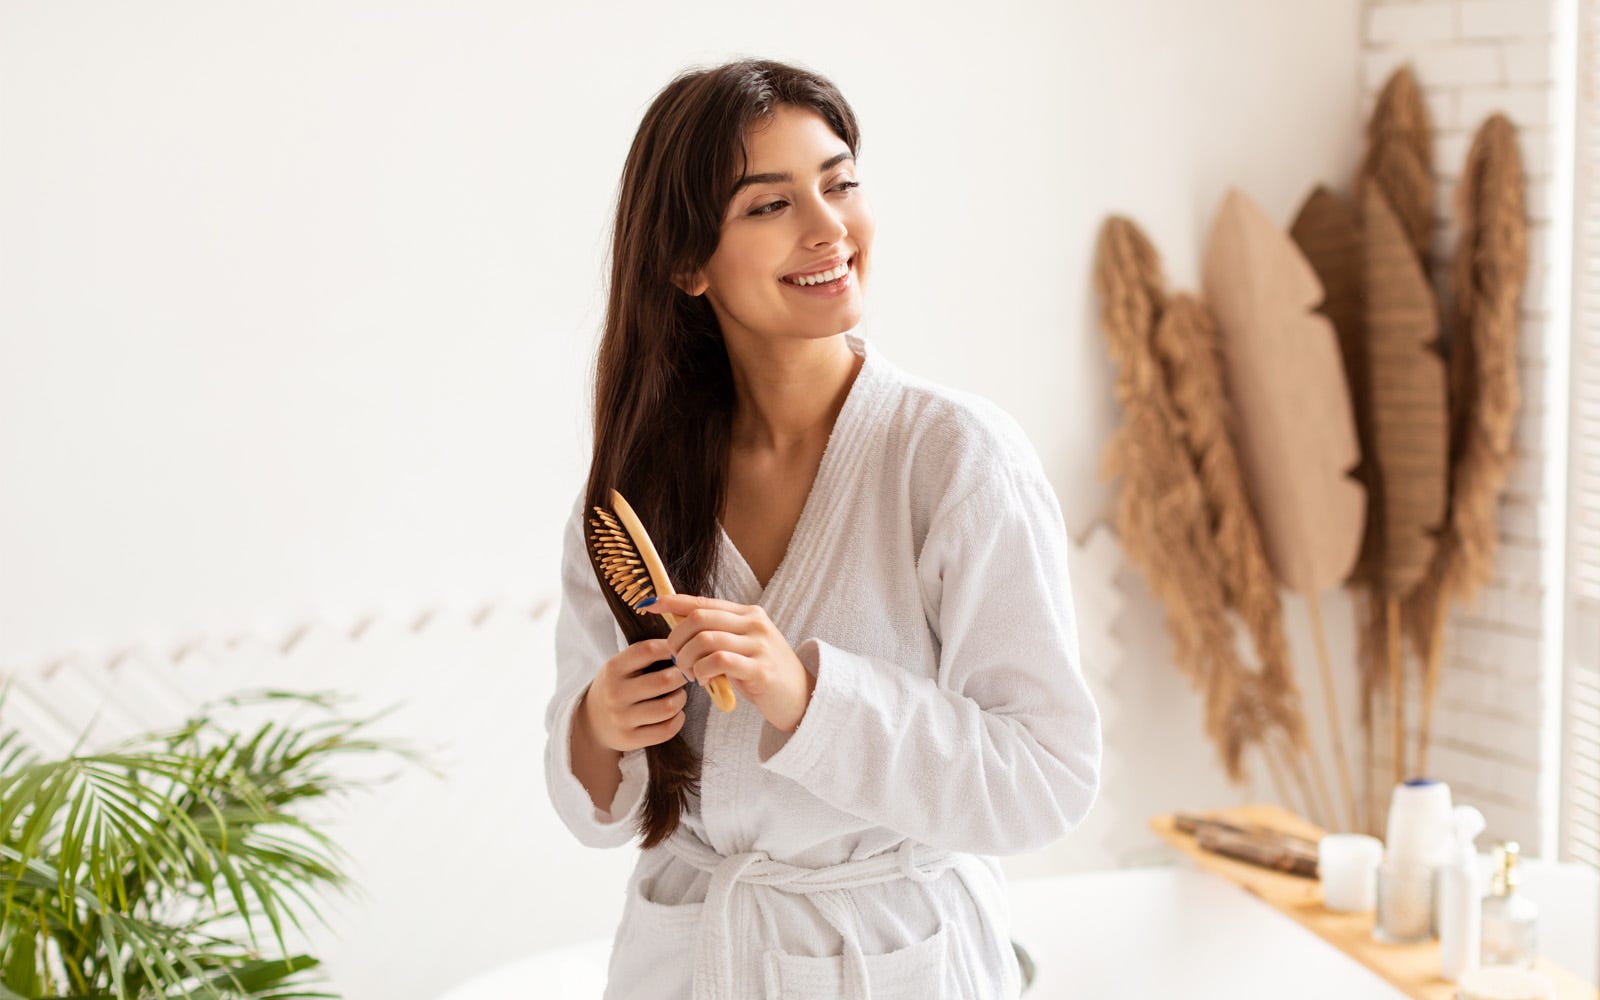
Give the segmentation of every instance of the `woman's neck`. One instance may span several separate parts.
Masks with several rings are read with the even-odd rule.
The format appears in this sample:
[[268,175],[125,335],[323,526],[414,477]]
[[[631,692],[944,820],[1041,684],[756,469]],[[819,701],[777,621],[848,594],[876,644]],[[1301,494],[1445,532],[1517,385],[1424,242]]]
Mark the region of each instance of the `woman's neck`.
[[776,452],[781,454],[814,449],[820,442],[825,444],[863,360],[851,349],[843,334],[820,340],[802,340],[754,345],[728,345],[736,402],[730,445],[741,452]]

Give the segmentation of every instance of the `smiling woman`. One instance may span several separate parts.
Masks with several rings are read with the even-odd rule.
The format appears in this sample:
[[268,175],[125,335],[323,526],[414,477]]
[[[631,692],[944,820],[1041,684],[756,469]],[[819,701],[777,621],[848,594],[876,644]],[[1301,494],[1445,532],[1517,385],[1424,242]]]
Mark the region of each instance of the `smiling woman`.
[[874,224],[869,202],[859,188],[855,156],[820,114],[808,109],[779,105],[767,121],[750,130],[746,146],[751,171],[737,181],[722,224],[719,245],[705,265],[679,285],[692,296],[704,295],[711,303],[732,355],[745,356],[769,343],[834,336],[856,326],[861,318]]
[[[860,331],[875,225],[858,169],[859,133],[852,109],[826,78],[779,62],[745,61],[680,75],[650,105],[626,160],[617,212],[608,311],[597,364],[594,457],[566,533],[555,692],[547,708],[546,782],[559,815],[581,842],[601,848],[642,840],[610,961],[607,998],[1015,998],[1022,988],[996,856],[1038,849],[1068,833],[1085,817],[1098,789],[1101,727],[1080,668],[1061,513],[1034,449],[1014,420],[993,402],[913,377],[885,359]],[[679,592],[635,610],[609,587],[585,539],[585,514],[616,490],[629,498]],[[709,711],[704,686],[723,677],[738,695],[733,711]]]

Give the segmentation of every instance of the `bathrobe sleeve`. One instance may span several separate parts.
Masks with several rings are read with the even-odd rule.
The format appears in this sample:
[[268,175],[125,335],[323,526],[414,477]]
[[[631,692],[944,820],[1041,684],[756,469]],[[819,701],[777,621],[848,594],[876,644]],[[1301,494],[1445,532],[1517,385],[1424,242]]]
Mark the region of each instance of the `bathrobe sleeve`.
[[584,547],[583,496],[579,496],[564,536],[562,568],[562,598],[555,631],[556,689],[546,711],[546,780],[550,796],[560,818],[584,845],[595,847],[622,846],[632,838],[645,795],[648,773],[647,761],[643,749],[624,752],[620,761],[622,780],[608,809],[599,809],[573,771],[570,744],[573,716],[585,691],[604,663],[623,649],[626,641],[613,617]]
[[[1059,505],[1031,447],[1024,442],[996,455],[955,502],[937,508],[916,567],[925,610],[940,644],[937,677],[853,652],[842,634],[837,643],[809,637],[795,651],[818,681],[801,726],[763,763],[834,806],[930,846],[982,854],[1013,854],[1041,848],[1071,831],[1087,814],[1098,791],[1101,749],[1100,716],[1081,672],[1068,573],[1066,536]],[[857,627],[873,627],[865,614]]]

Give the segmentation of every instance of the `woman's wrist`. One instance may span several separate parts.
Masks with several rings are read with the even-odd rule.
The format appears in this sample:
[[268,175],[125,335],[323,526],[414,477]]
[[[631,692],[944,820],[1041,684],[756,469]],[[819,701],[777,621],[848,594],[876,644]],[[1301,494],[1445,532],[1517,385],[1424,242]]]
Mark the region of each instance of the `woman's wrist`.
[[607,755],[620,759],[622,752],[607,745],[599,737],[589,713],[589,691],[586,689],[575,709],[572,724],[572,741],[575,754],[580,753],[587,759],[604,759]]
[[797,731],[809,709],[816,685],[816,678],[808,671],[803,670],[804,682],[804,694],[798,715],[793,726],[787,730],[791,733]]

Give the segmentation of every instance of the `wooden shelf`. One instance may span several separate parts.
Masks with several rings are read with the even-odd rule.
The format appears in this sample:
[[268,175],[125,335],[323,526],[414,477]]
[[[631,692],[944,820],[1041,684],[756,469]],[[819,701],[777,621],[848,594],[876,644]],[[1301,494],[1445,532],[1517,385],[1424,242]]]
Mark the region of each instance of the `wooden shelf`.
[[[1200,849],[1193,836],[1177,831],[1172,814],[1152,817],[1149,824],[1156,833],[1203,868],[1237,884],[1350,956],[1410,997],[1420,1000],[1456,1000],[1456,986],[1441,977],[1438,941],[1407,945],[1382,944],[1372,938],[1374,915],[1370,913],[1347,914],[1329,911],[1323,907],[1320,882],[1247,864]],[[1272,805],[1251,805],[1211,811],[1204,815],[1241,824],[1255,824],[1316,840],[1324,834],[1320,828],[1287,810]],[[1556,983],[1558,1000],[1600,1000],[1600,991],[1573,973],[1542,958],[1535,968]]]

